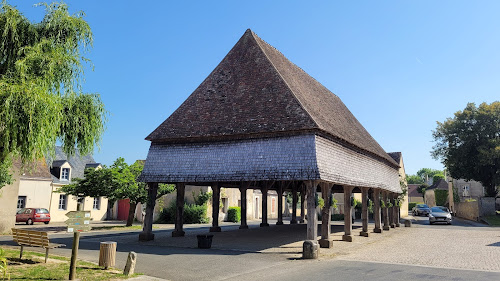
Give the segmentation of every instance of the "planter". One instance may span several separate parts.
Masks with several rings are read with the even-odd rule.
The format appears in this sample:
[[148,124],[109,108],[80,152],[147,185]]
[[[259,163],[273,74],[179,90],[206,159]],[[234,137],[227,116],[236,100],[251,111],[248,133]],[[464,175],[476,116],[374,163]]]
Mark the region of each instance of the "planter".
[[210,234],[206,234],[208,235],[197,235],[198,244],[198,248],[205,249],[210,249],[212,244],[212,239],[214,235]]

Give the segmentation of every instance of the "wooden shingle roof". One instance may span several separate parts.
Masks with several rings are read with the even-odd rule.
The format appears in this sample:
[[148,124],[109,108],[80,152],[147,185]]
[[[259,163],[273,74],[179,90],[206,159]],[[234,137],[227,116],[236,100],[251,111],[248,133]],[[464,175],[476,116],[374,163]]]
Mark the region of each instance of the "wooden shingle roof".
[[177,110],[146,138],[154,143],[178,143],[220,140],[257,138],[269,136],[292,135],[313,132],[382,160],[392,166],[399,166],[370,135],[338,97],[290,61],[272,46],[265,42],[248,29],[236,44],[221,62]]

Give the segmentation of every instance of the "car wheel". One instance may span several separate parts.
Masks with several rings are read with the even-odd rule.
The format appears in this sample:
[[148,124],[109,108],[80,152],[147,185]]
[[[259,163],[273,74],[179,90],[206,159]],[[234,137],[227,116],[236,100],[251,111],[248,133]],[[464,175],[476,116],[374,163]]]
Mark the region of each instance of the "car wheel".
[[43,223],[48,224],[49,224],[49,221],[47,221]]
[[33,225],[33,223],[34,223],[32,219],[28,219],[26,222],[27,225]]

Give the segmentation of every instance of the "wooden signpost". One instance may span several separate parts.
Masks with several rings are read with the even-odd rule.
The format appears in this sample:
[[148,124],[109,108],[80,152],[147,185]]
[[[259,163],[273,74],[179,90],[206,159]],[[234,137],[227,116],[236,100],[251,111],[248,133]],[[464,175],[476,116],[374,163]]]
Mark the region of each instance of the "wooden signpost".
[[[90,211],[71,211],[65,214],[69,218],[65,222],[68,227],[67,232],[73,232],[74,234],[70,267],[69,280],[74,280],[76,272],[76,263],[78,252],[80,232],[86,232],[91,230],[90,223]],[[80,205],[78,205],[78,209],[80,209]]]

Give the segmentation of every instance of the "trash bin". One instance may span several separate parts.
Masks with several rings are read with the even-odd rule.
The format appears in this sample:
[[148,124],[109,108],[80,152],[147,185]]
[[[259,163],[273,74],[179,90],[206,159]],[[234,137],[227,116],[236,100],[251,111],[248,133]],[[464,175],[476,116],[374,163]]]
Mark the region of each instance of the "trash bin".
[[104,267],[106,269],[115,265],[116,256],[116,252],[117,242],[107,241],[105,242],[101,242],[100,244],[99,265],[100,266]]
[[197,235],[198,243],[198,248],[205,249],[207,249],[211,248],[212,240],[213,236],[212,234],[209,234],[205,235]]

